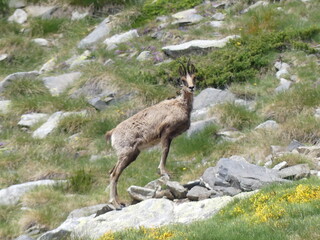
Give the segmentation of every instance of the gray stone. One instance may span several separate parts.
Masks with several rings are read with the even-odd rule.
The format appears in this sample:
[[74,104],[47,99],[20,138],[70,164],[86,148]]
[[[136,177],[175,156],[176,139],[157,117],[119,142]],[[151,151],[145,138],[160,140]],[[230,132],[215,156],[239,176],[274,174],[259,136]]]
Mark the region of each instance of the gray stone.
[[40,75],[41,74],[53,71],[55,69],[56,63],[56,58],[53,58],[51,59],[44,64],[39,71]]
[[181,199],[185,198],[187,193],[187,189],[182,186],[179,182],[173,181],[168,181],[167,180],[166,185],[176,199]]
[[0,54],[0,62],[6,60],[7,59],[9,55],[7,54]]
[[43,78],[43,81],[45,85],[49,90],[52,95],[58,95],[60,94],[70,86],[70,85],[81,77],[82,73],[78,72],[71,72],[73,73],[68,73],[56,76],[46,77]]
[[192,24],[200,22],[203,18],[201,15],[197,14],[197,11],[194,9],[190,9],[188,10],[182,11],[172,15],[173,18],[177,20],[171,23],[177,25],[181,25]]
[[217,119],[215,118],[209,118],[211,119],[196,121],[191,123],[190,127],[187,132],[187,136],[189,137],[197,133],[198,133],[203,130],[207,127],[211,125],[216,123],[217,121]]
[[18,123],[19,126],[26,127],[31,127],[41,121],[46,120],[47,120],[48,116],[48,114],[38,113],[29,113],[31,114],[26,114],[22,115],[20,121]]
[[212,189],[219,194],[216,195],[236,196],[234,195],[236,195],[242,192],[241,191],[241,190],[237,188],[231,187],[216,186]]
[[139,61],[148,61],[153,59],[153,57],[150,51],[142,51],[138,56],[136,59]]
[[274,182],[281,182],[283,181],[278,175],[277,171],[263,167],[252,164],[240,159],[236,160],[232,160],[227,158],[223,158],[218,161],[216,168],[218,169],[217,172],[216,177],[224,180],[225,181],[230,183],[231,187],[235,187],[244,191],[250,191],[255,190],[260,188],[264,185]]
[[8,4],[9,8],[22,8],[26,6],[26,4],[25,0],[9,0]]
[[96,213],[103,208],[109,205],[107,204],[97,204],[99,205],[95,205],[82,208],[73,210],[68,216],[67,219],[74,218],[86,217]]
[[318,145],[314,146],[301,146],[295,149],[299,152],[298,153],[306,155],[309,157],[314,158],[320,158],[320,146],[316,146]]
[[163,176],[159,178],[150,182],[143,187],[158,191],[159,190],[161,190],[164,185],[165,187],[166,182],[170,180],[169,179],[168,176]]
[[320,108],[317,108],[315,111],[315,115],[313,115],[317,118],[320,118]]
[[88,16],[89,15],[89,11],[81,12],[80,12],[76,10],[72,12],[72,16],[71,19],[72,21],[79,20],[80,20]]
[[289,89],[292,83],[292,82],[283,78],[280,78],[280,85],[275,89],[275,93],[276,91],[277,93],[285,91]]
[[138,186],[130,186],[127,190],[129,194],[132,199],[137,201],[141,201],[155,197],[155,190],[148,188],[146,188]]
[[242,13],[246,13],[250,10],[255,9],[255,8],[265,6],[269,4],[269,2],[263,1],[259,1],[255,3],[244,10],[243,9]]
[[34,239],[27,235],[22,235],[20,236],[14,240],[34,240]]
[[34,38],[36,39],[32,39],[32,43],[33,42],[41,46],[49,46],[49,41],[43,38]]
[[209,107],[211,107],[217,104],[229,102],[234,102],[235,98],[234,94],[233,94],[227,90],[223,90],[212,88],[207,88],[202,91],[194,98],[194,102],[193,107],[194,111],[204,108]]
[[208,24],[211,24],[209,25],[215,28],[221,28],[225,25],[224,21],[212,21]]
[[66,60],[65,64],[67,65],[71,68],[73,68],[79,65],[80,65],[86,61],[87,61],[87,60],[91,54],[92,53],[88,50],[84,51],[81,55],[77,55],[72,57],[67,60]]
[[186,195],[188,199],[192,201],[196,201],[203,200],[209,198],[212,193],[212,191],[210,191],[206,188],[199,186],[195,186],[190,190],[188,191],[187,195]]
[[3,100],[1,101],[0,99],[0,113],[1,113],[5,114],[9,112],[11,101],[9,100]]
[[310,169],[308,165],[306,164],[300,164],[292,166],[283,169],[279,171],[279,175],[281,178],[292,179],[300,179],[306,177],[308,177],[310,174]]
[[108,98],[104,100],[99,97],[95,97],[90,99],[89,98],[88,103],[98,110],[103,111],[101,110],[105,110],[108,106],[110,101],[114,100],[113,99],[112,97],[108,97]]
[[225,14],[219,12],[217,13],[216,13],[211,17],[216,20],[221,21],[225,19]]
[[127,42],[135,38],[139,37],[139,35],[136,29],[132,30],[131,30],[124,33],[114,35],[111,37],[106,39],[103,43],[107,45],[107,49],[112,50],[114,47],[114,45],[117,46],[117,44]]
[[28,15],[24,10],[20,9],[16,9],[12,16],[11,15],[8,19],[8,21],[13,22],[15,22],[19,24],[22,24],[26,22],[28,18]]
[[200,186],[201,184],[201,180],[199,179],[200,180],[189,181],[188,183],[184,184],[183,183],[183,187],[187,188],[189,190],[195,186]]
[[294,140],[288,145],[287,150],[287,151],[291,152],[299,147],[301,147],[305,145],[296,140]]
[[272,169],[276,170],[280,170],[288,166],[288,163],[285,161],[283,161],[279,163],[272,168]]
[[11,187],[5,188],[0,190],[0,205],[13,205],[17,204],[22,196],[29,191],[39,186],[46,186],[53,185],[63,181],[47,180],[40,180],[38,181],[30,182],[9,186]]
[[193,122],[203,120],[205,120],[211,117],[209,116],[210,112],[210,107],[205,107],[203,108],[197,109],[192,111],[191,114],[191,121]]
[[254,129],[258,130],[256,129],[272,130],[275,130],[279,128],[279,126],[277,122],[273,120],[267,120],[267,121],[260,124]]
[[180,44],[176,45],[172,45],[163,47],[162,50],[169,56],[175,58],[184,55],[196,52],[205,52],[213,48],[220,48],[224,47],[231,39],[234,39],[240,37],[236,35],[232,35],[219,40],[194,40]]
[[289,74],[290,67],[287,63],[281,62],[277,62],[275,65],[276,69],[278,69],[277,73],[276,71],[276,76],[279,80]]
[[79,42],[78,47],[79,48],[86,48],[95,46],[98,43],[107,37],[112,29],[113,29],[113,24],[110,17],[109,17],[105,19],[96,27],[97,28],[93,31],[87,36]]
[[30,5],[25,8],[29,16],[36,17],[40,17],[43,19],[50,19],[52,14],[59,8],[56,6],[50,6],[34,5]]
[[21,79],[25,79],[26,78],[31,80],[35,78],[39,75],[39,72],[35,71],[30,71],[32,72],[19,72],[8,75],[4,80],[0,82],[0,93],[3,92],[6,87],[13,81]]

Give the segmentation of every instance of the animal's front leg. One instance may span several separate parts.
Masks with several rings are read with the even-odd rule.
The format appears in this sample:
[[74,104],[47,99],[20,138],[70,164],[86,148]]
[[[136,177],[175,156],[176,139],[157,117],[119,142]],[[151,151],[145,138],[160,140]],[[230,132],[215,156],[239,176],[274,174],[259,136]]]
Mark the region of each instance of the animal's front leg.
[[162,148],[162,154],[160,163],[158,168],[160,173],[160,175],[170,177],[168,172],[167,171],[165,167],[166,163],[166,162],[170,148],[171,143],[172,139],[168,138],[164,138],[161,140]]

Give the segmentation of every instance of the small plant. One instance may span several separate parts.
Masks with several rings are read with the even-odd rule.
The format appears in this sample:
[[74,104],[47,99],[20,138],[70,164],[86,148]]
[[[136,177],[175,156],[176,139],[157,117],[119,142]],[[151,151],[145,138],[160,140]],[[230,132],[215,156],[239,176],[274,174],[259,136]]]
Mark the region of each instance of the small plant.
[[300,154],[285,154],[285,155],[278,157],[277,158],[273,160],[273,164],[272,165],[274,166],[281,162],[286,161],[288,165],[289,166],[293,166],[299,164],[309,164],[311,168],[315,167],[313,163],[312,164],[312,160]]
[[74,192],[79,193],[86,193],[91,190],[93,182],[93,176],[89,171],[89,173],[84,170],[85,169],[82,169],[75,171],[72,175],[69,180],[70,185],[70,189]]
[[50,94],[49,93],[48,89],[44,86],[43,81],[37,79],[33,79],[26,78],[13,81],[5,90],[4,95],[9,98],[15,98],[30,97],[40,95]]
[[79,133],[86,124],[90,121],[89,118],[86,117],[79,114],[73,114],[62,119],[59,123],[58,127],[59,131],[64,133],[71,134]]
[[51,34],[58,33],[63,25],[66,21],[65,19],[55,18],[51,19],[47,19],[35,18],[31,20],[30,24],[31,30],[31,34],[33,37],[36,36],[45,36],[49,34]]

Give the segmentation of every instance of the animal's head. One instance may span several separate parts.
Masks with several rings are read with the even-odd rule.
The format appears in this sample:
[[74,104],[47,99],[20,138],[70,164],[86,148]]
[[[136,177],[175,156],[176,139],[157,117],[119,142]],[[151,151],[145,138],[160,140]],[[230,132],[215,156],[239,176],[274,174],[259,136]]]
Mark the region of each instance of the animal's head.
[[182,62],[181,65],[179,68],[180,78],[182,88],[191,93],[192,92],[195,90],[195,77],[196,69],[194,65],[190,62],[190,58],[185,66]]

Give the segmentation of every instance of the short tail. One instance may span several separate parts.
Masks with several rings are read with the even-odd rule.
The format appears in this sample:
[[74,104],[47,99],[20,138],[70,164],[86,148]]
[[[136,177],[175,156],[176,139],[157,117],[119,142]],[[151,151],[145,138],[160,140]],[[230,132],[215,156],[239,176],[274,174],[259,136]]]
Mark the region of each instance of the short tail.
[[110,141],[112,134],[114,130],[115,129],[113,129],[109,131],[105,134],[105,138],[107,142]]

